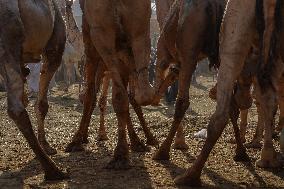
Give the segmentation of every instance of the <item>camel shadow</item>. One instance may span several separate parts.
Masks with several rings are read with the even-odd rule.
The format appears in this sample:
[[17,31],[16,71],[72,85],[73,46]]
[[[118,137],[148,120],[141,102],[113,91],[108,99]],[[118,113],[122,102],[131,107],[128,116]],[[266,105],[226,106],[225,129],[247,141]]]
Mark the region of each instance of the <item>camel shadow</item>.
[[[70,153],[60,153],[51,158],[56,162],[67,169],[72,179],[54,182],[44,181],[43,176],[43,172],[37,160],[33,159],[25,164],[26,165],[19,170],[13,171],[4,171],[0,176],[0,188],[77,188],[148,188],[152,188],[150,177],[144,162],[145,153],[130,153],[131,164],[131,168],[126,170],[120,170],[106,169],[105,167],[112,158],[113,150],[108,147],[104,142],[96,142],[97,150],[87,150],[82,152]],[[143,182],[140,182],[142,178]]]
[[[239,184],[226,179],[223,176],[208,168],[204,167],[203,169],[203,173],[213,182],[215,186],[210,185],[206,183],[202,182],[202,187],[199,188],[240,188],[240,182]],[[173,179],[179,175],[183,174],[186,170],[185,168],[181,168],[176,165],[170,161],[158,161],[158,164],[159,163],[165,167],[168,171]],[[255,169],[254,165],[250,162],[246,163],[243,163],[243,164],[247,170],[251,173],[259,184],[261,188],[269,187],[270,188],[277,188],[271,184],[267,184],[264,180],[255,170]],[[183,154],[186,158],[187,162],[192,163],[197,159],[188,153],[190,152],[183,152]],[[277,170],[272,170],[272,173],[282,178],[284,178],[284,171],[279,169]],[[185,189],[190,187],[180,186],[175,186],[180,189]],[[248,186],[246,187],[250,187],[252,186]],[[246,185],[246,183],[243,184]]]
[[[158,112],[162,114],[164,116],[168,118],[173,118],[175,111],[175,104],[168,104],[164,101],[163,100],[159,106],[153,106],[143,107],[143,110],[145,110],[149,112],[149,113],[153,112],[154,113]],[[199,114],[195,111],[189,107],[187,111],[187,113],[194,116],[198,116]]]
[[[48,97],[49,102],[51,102],[57,105],[64,107],[71,108],[75,111],[81,113],[83,112],[83,105],[79,100],[79,99],[72,97],[72,94],[66,94],[68,95],[60,96],[52,96]],[[113,109],[111,104],[108,99],[108,102],[106,108],[105,115],[109,115],[109,114],[113,113]],[[98,108],[98,103],[97,101],[96,106],[93,112],[93,115],[97,115],[96,116],[100,115],[99,106]]]

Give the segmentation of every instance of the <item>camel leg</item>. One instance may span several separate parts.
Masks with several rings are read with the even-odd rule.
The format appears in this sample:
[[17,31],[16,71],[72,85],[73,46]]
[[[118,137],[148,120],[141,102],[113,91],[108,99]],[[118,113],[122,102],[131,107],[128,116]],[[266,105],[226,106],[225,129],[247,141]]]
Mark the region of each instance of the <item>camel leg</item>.
[[[223,131],[228,122],[229,114],[229,109],[231,101],[234,84],[241,72],[245,59],[248,54],[250,47],[250,43],[254,33],[253,26],[255,15],[254,11],[255,9],[255,1],[239,0],[237,1],[229,1],[227,11],[224,20],[222,34],[222,39],[220,45],[220,59],[221,61],[218,75],[217,96],[217,105],[216,110],[210,120],[207,130],[208,136],[199,155],[191,167],[182,175],[175,179],[175,183],[179,185],[197,186],[201,186],[200,174],[210,153]],[[246,20],[246,23],[241,21]]]
[[79,128],[73,137],[72,141],[68,145],[65,150],[67,152],[77,151],[81,151],[85,149],[81,146],[85,143],[89,143],[87,138],[88,134],[88,129],[93,111],[95,107],[96,100],[95,87],[96,74],[96,70],[99,66],[93,62],[87,60],[85,72],[86,70],[86,88],[84,96],[83,105],[84,105],[83,110],[83,114],[81,119]]
[[107,168],[116,169],[125,169],[129,168],[129,151],[126,136],[126,126],[130,119],[129,114],[129,105],[127,93],[126,89],[121,89],[119,85],[115,82],[113,82],[112,95],[112,101],[114,110],[117,116],[118,122],[118,142],[114,152],[114,156],[113,160],[111,160],[107,166]]
[[181,123],[177,130],[177,131],[174,144],[173,147],[175,149],[186,150],[190,147],[186,144],[185,140],[185,136],[183,130],[183,124]]
[[64,22],[56,12],[58,18],[55,24],[53,34],[47,45],[43,54],[43,63],[40,76],[39,89],[38,97],[34,107],[35,109],[38,127],[38,136],[39,142],[48,155],[56,154],[56,150],[50,146],[46,139],[44,127],[44,121],[47,114],[49,106],[47,97],[48,89],[50,82],[61,63],[62,59],[63,52],[65,47],[65,40],[66,42],[65,33]]
[[90,28],[83,14],[82,24],[83,28],[83,36],[85,48],[86,60],[86,64],[84,69],[85,71],[86,82],[86,86],[83,103],[84,107],[83,110],[83,114],[81,119],[79,128],[73,137],[72,141],[68,145],[65,150],[67,152],[77,151],[81,151],[84,149],[82,145],[85,143],[88,143],[88,129],[90,122],[92,113],[95,107],[96,103],[96,94],[99,88],[104,71],[103,64],[102,60],[92,42]]
[[166,47],[163,32],[160,37],[158,42],[157,55],[157,60],[155,78],[155,95],[152,102],[152,105],[158,105],[160,101],[160,99],[164,96],[165,92],[172,83],[177,79],[178,79],[178,70],[176,69],[170,69],[170,71],[166,77],[165,76],[166,70],[169,68],[171,60],[171,56]]
[[156,146],[158,145],[158,141],[157,140],[153,135],[149,128],[148,129],[147,124],[143,115],[143,112],[141,106],[139,106],[135,100],[133,95],[130,89],[129,99],[130,103],[132,106],[135,112],[138,117],[140,124],[141,125],[144,132],[145,136],[147,140],[146,143],[149,145]]
[[[141,152],[149,151],[149,150],[141,141],[135,131],[131,119],[130,115],[128,112],[127,122],[127,126],[128,134],[130,141],[130,146],[132,151]],[[128,98],[130,103],[132,104],[133,102],[136,103],[134,97],[133,93],[134,94],[135,87],[132,76],[131,74],[128,78],[125,78],[125,86],[129,85],[129,91]],[[133,57],[128,57],[127,60],[125,60],[124,64],[134,63]],[[140,108],[142,115],[142,119],[144,119],[142,111],[141,107],[138,105],[136,105]],[[143,124],[147,124],[145,122],[145,119]],[[127,57],[127,56],[128,55],[124,56]],[[134,109],[136,112],[135,108]],[[123,72],[122,70],[121,72]],[[131,71],[131,68],[130,69]],[[143,125],[142,126],[143,128]]]
[[262,54],[264,61],[264,63],[267,63],[269,60],[269,53],[271,41],[271,37],[275,28],[275,9],[277,2],[277,0],[263,0],[263,11],[265,23],[265,28],[262,38],[263,36],[263,46],[261,54]]
[[247,123],[248,117],[248,109],[244,110],[241,110],[240,113],[240,138],[242,143],[245,143],[246,142],[246,138],[245,138],[248,122]]
[[[257,126],[255,132],[255,133],[251,142],[245,144],[245,147],[248,148],[261,148],[262,146],[261,142],[263,137],[264,121],[264,115],[262,110],[261,109],[260,102],[260,98],[258,94],[255,94],[255,102],[257,110],[258,119]],[[256,90],[257,86],[255,84],[255,89],[253,90]]]
[[65,89],[65,92],[68,92],[69,88],[71,85],[73,81],[72,74],[73,76],[73,64],[70,62],[69,62],[65,64],[66,68],[66,83],[67,85]]
[[24,107],[22,99],[24,90],[24,86],[23,79],[21,75],[20,64],[21,56],[20,51],[21,53],[21,48],[12,48],[17,53],[13,54],[7,53],[10,51],[4,51],[1,42],[1,37],[0,40],[0,60],[2,66],[0,70],[4,73],[3,75],[5,79],[7,88],[8,104],[8,114],[10,118],[14,121],[21,132],[27,141],[29,145],[35,154],[40,163],[44,170],[45,174],[45,180],[58,180],[68,178],[67,174],[62,172],[56,165],[48,156],[42,148],[39,143],[36,137],[34,132],[27,112]]
[[170,152],[171,145],[178,129],[179,129],[181,122],[184,117],[185,113],[189,106],[189,89],[192,75],[195,70],[196,64],[195,59],[196,55],[191,55],[186,58],[185,64],[181,64],[181,70],[179,76],[179,89],[178,96],[175,107],[174,121],[173,122],[169,133],[167,137],[159,149],[155,154],[153,158],[153,159],[160,160],[169,160],[170,156],[169,154]]
[[[89,21],[96,24],[97,27],[90,27],[91,39],[103,61],[107,69],[111,74],[113,87],[112,96],[113,107],[117,117],[118,123],[118,142],[115,149],[114,153],[114,157],[112,161],[108,164],[107,168],[113,168],[117,169],[129,167],[129,151],[126,136],[126,126],[128,121],[129,107],[128,95],[126,87],[122,77],[126,73],[120,73],[119,67],[121,66],[120,62],[117,55],[116,42],[116,35],[115,28],[113,28],[114,18],[107,15],[110,6],[109,2],[100,5],[101,11],[97,14],[101,13],[102,15],[95,17],[91,17]],[[103,21],[100,16],[104,16]]]
[[127,125],[128,135],[130,139],[130,147],[132,151],[140,152],[144,152],[149,150],[141,141],[135,131],[131,120],[130,114],[128,114],[128,118]]
[[[183,21],[187,25],[180,24],[178,29],[177,40],[176,44],[180,62],[179,82],[179,86],[178,97],[176,101],[174,119],[169,133],[167,137],[163,143],[158,151],[154,155],[153,159],[162,160],[168,160],[170,156],[169,154],[172,143],[178,129],[179,129],[181,122],[184,117],[185,113],[189,106],[189,89],[192,77],[192,73],[193,74],[196,68],[197,61],[197,57],[202,47],[200,41],[202,41],[204,37],[202,34],[207,30],[206,25],[201,26],[200,23],[205,23],[207,19],[206,15],[202,14],[196,19],[190,19],[195,16],[199,10],[194,9],[189,6],[183,6],[187,9],[182,13],[181,17],[185,17]],[[186,27],[189,25],[198,25],[198,31],[196,31],[196,28]]]
[[259,90],[256,92],[258,93],[260,97],[260,101],[259,101],[262,113],[262,115],[265,115],[264,120],[264,142],[263,147],[261,153],[261,159],[256,162],[257,167],[268,168],[280,167],[280,162],[278,161],[276,157],[276,153],[274,148],[272,139],[273,131],[273,119],[274,119],[273,115],[273,111],[275,106],[276,98],[276,93],[272,87],[273,86],[267,86],[266,90],[262,90],[258,87]]
[[237,145],[235,153],[237,154],[234,157],[234,161],[250,161],[249,157],[246,152],[246,148],[245,148],[241,139],[240,131],[238,126],[237,121],[239,117],[240,112],[238,107],[236,104],[234,99],[233,98],[231,103],[230,110],[230,118],[233,126],[235,138],[236,144]]
[[101,94],[99,101],[100,115],[100,124],[98,134],[98,140],[101,141],[108,140],[108,139],[105,126],[105,114],[107,102],[107,98],[108,90],[110,83],[110,77],[109,75],[105,75],[103,79],[102,85],[102,89]]
[[[245,143],[246,140],[245,137],[247,126],[247,125],[248,109],[244,110],[240,110],[240,114],[239,112],[240,118],[240,128],[241,129],[237,128],[239,131],[238,130],[240,137],[240,141],[243,143]],[[236,142],[236,136],[234,139],[233,137],[228,141],[231,143],[235,144]],[[234,118],[233,117],[232,124],[234,124],[233,122]],[[235,111],[234,109],[233,111]],[[233,128],[235,129],[235,127]],[[233,131],[235,132],[235,130]]]

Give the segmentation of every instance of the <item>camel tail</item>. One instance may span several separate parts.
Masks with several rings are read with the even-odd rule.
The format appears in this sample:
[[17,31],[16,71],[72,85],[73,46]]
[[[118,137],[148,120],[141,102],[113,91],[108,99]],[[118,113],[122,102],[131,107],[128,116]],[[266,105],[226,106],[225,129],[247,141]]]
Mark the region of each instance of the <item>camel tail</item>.
[[211,35],[212,35],[213,39],[211,44],[208,48],[210,49],[209,62],[209,70],[212,70],[213,67],[216,71],[218,69],[220,65],[219,52],[219,38],[222,21],[224,13],[224,4],[220,4],[216,3],[207,8],[206,12],[208,17],[209,22],[210,22],[209,26]]
[[[260,86],[264,89],[269,86],[273,86],[271,76],[275,68],[277,59],[279,55],[277,51],[277,42],[279,37],[279,33],[281,29],[282,8],[283,4],[283,0],[276,0],[276,2],[273,9],[267,9],[268,0],[256,0],[256,21],[257,29],[259,36],[260,51],[258,69],[258,78]],[[268,10],[273,10],[274,14],[273,23],[267,23],[272,20],[266,20],[267,16],[264,14],[271,14],[271,12],[269,13]],[[265,28],[268,26],[272,27],[274,28]]]

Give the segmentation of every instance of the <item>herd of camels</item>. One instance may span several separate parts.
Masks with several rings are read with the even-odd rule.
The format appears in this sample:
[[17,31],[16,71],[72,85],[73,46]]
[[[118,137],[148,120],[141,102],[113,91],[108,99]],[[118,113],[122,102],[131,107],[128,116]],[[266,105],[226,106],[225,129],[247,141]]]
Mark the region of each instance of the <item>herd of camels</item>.
[[[264,138],[260,159],[256,162],[256,166],[264,168],[274,168],[282,166],[273,145],[272,137],[274,132],[284,127],[284,65],[282,60],[284,56],[284,2],[280,0],[156,0],[157,16],[161,32],[158,44],[155,87],[149,85],[148,66],[150,59],[150,32],[151,0],[79,0],[82,11],[83,43],[79,41],[80,35],[74,26],[66,24],[66,10],[72,6],[72,0],[0,0],[0,73],[3,77],[7,88],[8,114],[14,121],[38,159],[44,171],[46,180],[68,179],[70,175],[60,169],[48,155],[56,153],[45,138],[44,121],[48,111],[48,85],[61,63],[66,41],[72,42],[76,47],[83,46],[86,59],[85,72],[86,84],[82,100],[84,105],[82,118],[79,127],[72,140],[66,148],[67,152],[83,150],[83,144],[88,142],[88,129],[92,113],[96,105],[97,93],[101,90],[102,95],[99,104],[102,114],[98,140],[107,140],[104,124],[103,115],[105,107],[107,89],[112,79],[112,104],[118,120],[118,140],[113,157],[107,168],[122,169],[129,167],[129,152],[126,133],[128,133],[133,151],[144,151],[145,147],[134,130],[129,113],[129,103],[133,106],[147,139],[147,144],[157,146],[158,142],[147,126],[142,111],[141,106],[158,104],[167,87],[177,79],[179,82],[178,95],[175,106],[175,112],[170,132],[153,157],[156,160],[169,160],[170,149],[174,139],[176,148],[188,148],[184,140],[181,122],[189,105],[189,89],[192,76],[199,60],[208,57],[211,67],[218,69],[218,78],[216,86],[210,91],[210,97],[216,99],[217,103],[215,112],[210,119],[207,129],[208,135],[201,151],[194,163],[185,173],[174,180],[177,185],[201,186],[200,176],[206,160],[229,120],[232,122],[236,141],[235,161],[249,161],[244,142],[247,109],[252,105],[251,85],[253,85],[258,111],[259,121],[254,139],[248,146],[259,146],[260,139]],[[42,56],[43,62],[40,78],[40,88],[35,107],[38,129],[38,138],[34,132],[26,109],[27,101],[23,85],[28,74],[24,64],[39,61]],[[274,129],[274,119],[276,107],[280,107],[280,123],[278,128]],[[236,121],[240,115],[242,119],[240,130]]]

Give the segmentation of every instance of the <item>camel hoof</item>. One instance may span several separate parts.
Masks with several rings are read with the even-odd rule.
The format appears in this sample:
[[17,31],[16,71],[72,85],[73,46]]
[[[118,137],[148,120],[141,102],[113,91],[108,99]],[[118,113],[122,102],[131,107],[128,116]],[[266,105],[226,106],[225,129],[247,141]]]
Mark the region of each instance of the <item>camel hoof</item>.
[[59,170],[54,171],[50,173],[46,173],[44,177],[44,178],[46,181],[50,181],[63,180],[70,179],[70,177],[69,173],[65,172],[62,171],[58,169]]
[[65,150],[65,152],[77,152],[84,151],[84,148],[81,142],[72,142],[68,144]]
[[40,142],[40,144],[44,151],[49,155],[53,155],[57,154],[57,153],[56,149],[50,146],[48,142],[44,141],[42,142]]
[[100,134],[102,135],[99,134],[97,138],[98,141],[105,141],[109,140],[108,136],[105,134]]
[[191,175],[184,174],[184,175],[179,176],[174,179],[175,184],[178,185],[182,185],[194,187],[199,187],[201,186],[201,182],[200,177],[191,176]]
[[158,146],[159,144],[158,140],[153,137],[154,138],[147,139],[147,140],[146,144],[152,146]]
[[245,147],[248,148],[260,149],[262,146],[263,145],[259,142],[256,142],[252,141],[252,142],[244,144]]
[[115,159],[111,160],[105,168],[107,169],[122,170],[130,169],[131,165],[130,167],[130,163],[129,159],[125,158],[121,159]]
[[256,162],[256,166],[262,168],[279,168],[283,166],[281,165],[280,161],[275,158],[271,159],[261,159],[257,161]]
[[167,152],[164,150],[163,150],[160,148],[154,155],[152,159],[155,160],[169,160],[170,158],[169,152]]
[[243,152],[236,152],[236,154],[233,159],[234,159],[235,162],[250,162],[250,158],[249,157],[245,151],[241,151]]
[[181,151],[185,150],[184,151],[189,149],[189,146],[183,141],[181,142],[175,142],[173,146],[174,149],[183,150]]

